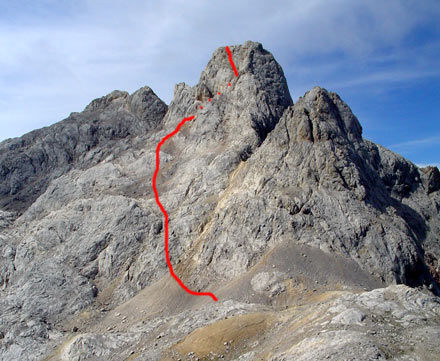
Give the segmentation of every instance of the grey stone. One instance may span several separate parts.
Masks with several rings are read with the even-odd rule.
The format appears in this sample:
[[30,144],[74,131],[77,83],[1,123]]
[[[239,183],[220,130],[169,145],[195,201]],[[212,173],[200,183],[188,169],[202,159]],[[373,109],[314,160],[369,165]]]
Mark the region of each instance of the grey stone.
[[355,309],[347,309],[332,319],[331,323],[350,325],[356,324],[360,325],[363,323],[361,322],[365,320],[366,315],[360,311]]

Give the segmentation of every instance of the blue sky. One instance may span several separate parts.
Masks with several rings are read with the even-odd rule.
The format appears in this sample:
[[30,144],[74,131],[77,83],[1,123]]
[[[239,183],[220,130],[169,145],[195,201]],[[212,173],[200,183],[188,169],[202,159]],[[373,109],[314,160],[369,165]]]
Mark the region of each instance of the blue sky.
[[419,165],[440,165],[440,7],[440,1],[383,0],[379,1],[325,0],[232,1],[180,0],[87,0],[50,0],[34,1],[17,0],[0,2],[0,140],[21,135],[29,131],[65,119],[72,111],[80,111],[93,99],[116,89],[132,92],[147,84],[167,103],[171,100],[174,84],[183,81],[191,85],[195,84],[216,47],[243,43],[246,39],[262,42],[265,48],[272,52],[284,69],[294,101],[316,84],[336,92],[347,102],[362,124],[365,137],[396,151]]

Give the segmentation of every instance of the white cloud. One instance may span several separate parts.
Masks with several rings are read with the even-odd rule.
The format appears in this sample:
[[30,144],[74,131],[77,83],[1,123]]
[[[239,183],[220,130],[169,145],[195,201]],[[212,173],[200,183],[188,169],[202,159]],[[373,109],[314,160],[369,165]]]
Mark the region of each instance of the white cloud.
[[411,69],[396,69],[398,70],[385,71],[381,71],[375,72],[355,78],[348,79],[340,82],[331,83],[332,87],[340,88],[357,86],[364,85],[387,83],[397,83],[406,82],[410,80],[417,79],[432,77],[440,77],[440,70],[433,70]]
[[389,148],[392,149],[396,149],[419,147],[429,146],[440,145],[440,136],[431,136],[429,137],[423,138],[399,143],[390,145]]
[[[90,101],[115,89],[133,91],[146,84],[168,103],[171,99],[174,84],[183,80],[193,85],[215,48],[229,44],[242,43],[247,40],[261,41],[278,59],[287,73],[300,77],[308,73],[308,77],[294,84],[295,89],[301,89],[313,79],[332,81],[342,78],[341,83],[356,85],[433,75],[436,71],[428,68],[434,64],[422,61],[424,53],[408,58],[408,52],[402,44],[416,26],[429,23],[433,26],[440,13],[439,3],[435,1],[383,1],[355,2],[350,0],[320,1],[281,0],[274,2],[247,0],[242,1],[170,0],[156,1],[88,0],[67,4],[47,0],[31,10],[30,4],[8,8],[9,19],[0,18],[0,128],[0,139],[21,134],[43,124],[47,125],[65,117],[72,111],[79,111]],[[372,62],[384,55],[383,48],[387,54],[399,54],[396,61],[405,63],[390,73],[373,71],[351,80],[344,77],[345,64],[341,57],[330,59],[337,53],[354,63]],[[315,63],[308,61],[309,57],[322,60]],[[326,58],[330,65],[325,69]]]

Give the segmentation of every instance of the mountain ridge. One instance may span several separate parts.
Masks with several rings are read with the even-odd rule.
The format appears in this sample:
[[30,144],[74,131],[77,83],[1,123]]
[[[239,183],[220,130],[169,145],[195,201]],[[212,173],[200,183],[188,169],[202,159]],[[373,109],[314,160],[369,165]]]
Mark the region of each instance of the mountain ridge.
[[[23,212],[41,193],[52,179],[57,178],[75,167],[86,167],[92,164],[96,164],[113,150],[100,149],[103,154],[89,154],[89,159],[80,159],[84,154],[96,148],[100,142],[109,143],[125,138],[142,134],[150,129],[154,129],[167,110],[166,106],[154,93],[149,87],[142,87],[131,95],[126,92],[114,91],[103,97],[94,100],[86,107],[82,113],[72,113],[68,118],[51,126],[30,132],[21,137],[0,142],[1,156],[1,169],[0,178],[1,182],[2,208]],[[29,194],[24,187],[33,183],[38,190],[35,194]],[[38,177],[42,173],[54,173],[53,177],[44,174]]]

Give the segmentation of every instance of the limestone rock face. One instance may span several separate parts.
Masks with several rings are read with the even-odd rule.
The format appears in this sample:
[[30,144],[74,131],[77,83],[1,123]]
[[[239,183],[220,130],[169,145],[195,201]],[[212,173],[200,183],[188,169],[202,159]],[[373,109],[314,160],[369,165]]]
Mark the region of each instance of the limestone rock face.
[[[85,110],[49,127],[0,144],[0,360],[273,360],[369,359],[430,360],[440,353],[437,342],[440,331],[439,285],[440,279],[440,203],[439,170],[434,167],[420,169],[402,157],[362,137],[362,125],[338,95],[316,86],[293,104],[282,69],[271,54],[258,43],[250,42],[230,48],[239,76],[234,75],[224,47],[216,50],[196,85],[176,84],[173,102],[167,107],[147,86],[131,95],[117,90],[90,103]],[[157,184],[160,200],[168,212],[170,255],[175,271],[190,289],[215,292],[220,301],[187,295],[169,275],[165,261],[163,215],[157,207],[151,187],[158,142],[185,117],[196,116],[162,146]]]

